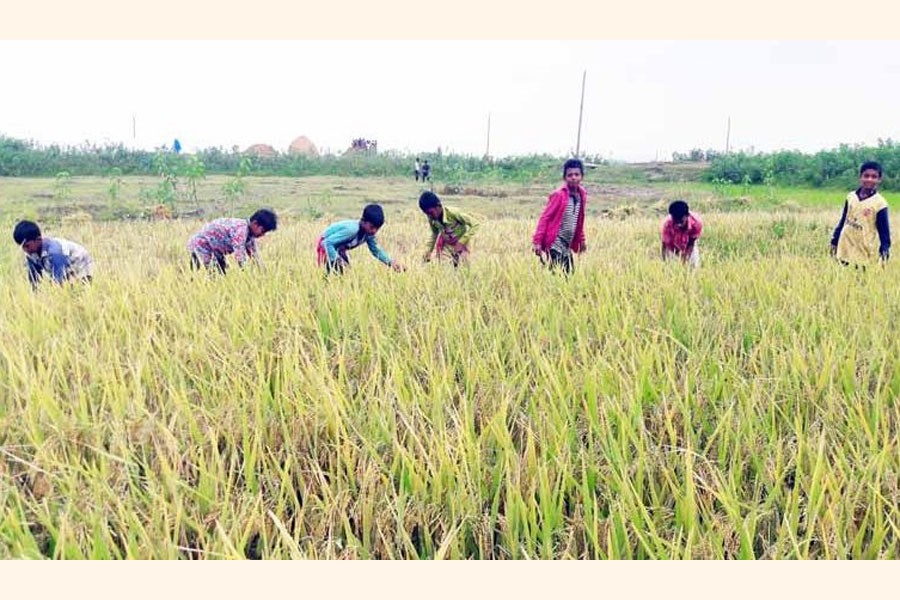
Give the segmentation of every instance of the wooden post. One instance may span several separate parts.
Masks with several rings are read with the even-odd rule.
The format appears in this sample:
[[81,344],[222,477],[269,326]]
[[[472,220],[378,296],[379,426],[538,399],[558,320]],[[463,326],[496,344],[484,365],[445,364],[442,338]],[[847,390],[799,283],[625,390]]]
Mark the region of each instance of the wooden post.
[[577,136],[575,156],[576,158],[580,156],[580,143],[582,123],[583,107],[584,95],[586,76],[586,69],[583,74],[582,88],[579,115],[578,131]]

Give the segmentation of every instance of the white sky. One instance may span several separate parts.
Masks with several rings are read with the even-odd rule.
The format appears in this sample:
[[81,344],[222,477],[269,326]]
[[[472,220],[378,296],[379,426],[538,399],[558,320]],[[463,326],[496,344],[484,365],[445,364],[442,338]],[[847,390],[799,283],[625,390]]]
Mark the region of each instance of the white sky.
[[[306,135],[321,149],[343,151],[355,136],[378,140],[379,148],[412,152],[442,150],[481,155],[485,151],[487,116],[491,112],[491,154],[497,156],[542,152],[563,156],[575,148],[582,73],[587,70],[581,151],[620,160],[651,160],[696,147],[724,149],[727,117],[732,116],[731,148],[816,150],[844,143],[875,143],[879,137],[900,139],[897,100],[900,95],[900,42],[587,41],[583,42],[293,42],[36,42],[0,42],[0,134],[47,143],[116,142],[149,149],[180,139],[184,149],[268,143],[283,151],[295,136]],[[136,139],[132,134],[132,114],[136,115]]]

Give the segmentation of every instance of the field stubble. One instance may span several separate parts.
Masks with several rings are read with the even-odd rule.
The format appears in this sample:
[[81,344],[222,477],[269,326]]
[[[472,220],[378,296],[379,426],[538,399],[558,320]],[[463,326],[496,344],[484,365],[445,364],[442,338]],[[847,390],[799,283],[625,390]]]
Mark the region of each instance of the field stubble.
[[588,249],[571,280],[543,271],[527,250],[532,219],[498,218],[481,230],[469,268],[418,264],[426,231],[420,214],[406,208],[390,218],[380,237],[385,249],[411,265],[405,274],[393,274],[359,248],[348,276],[326,281],[315,268],[313,245],[324,223],[288,222],[261,243],[265,266],[216,278],[188,274],[183,243],[197,223],[90,223],[52,231],[84,242],[95,256],[99,276],[91,287],[45,288],[31,295],[15,247],[0,250],[0,453],[0,554],[4,557],[261,558],[897,558],[900,453],[897,444],[900,343],[888,328],[900,309],[896,268],[859,273],[826,260],[832,214],[709,214],[702,246],[704,265],[698,272],[659,262],[656,219],[589,220]]

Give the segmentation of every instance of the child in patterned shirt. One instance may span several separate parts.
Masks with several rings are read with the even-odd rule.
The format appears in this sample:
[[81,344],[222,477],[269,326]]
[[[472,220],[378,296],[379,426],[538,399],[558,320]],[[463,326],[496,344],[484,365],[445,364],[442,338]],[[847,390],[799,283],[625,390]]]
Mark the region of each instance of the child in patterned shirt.
[[209,268],[215,266],[223,275],[226,271],[225,255],[232,254],[240,267],[250,258],[259,261],[255,240],[277,229],[277,216],[272,210],[262,209],[255,212],[249,219],[229,218],[221,218],[208,223],[190,238],[187,247],[191,255],[191,269],[198,269],[202,266]]

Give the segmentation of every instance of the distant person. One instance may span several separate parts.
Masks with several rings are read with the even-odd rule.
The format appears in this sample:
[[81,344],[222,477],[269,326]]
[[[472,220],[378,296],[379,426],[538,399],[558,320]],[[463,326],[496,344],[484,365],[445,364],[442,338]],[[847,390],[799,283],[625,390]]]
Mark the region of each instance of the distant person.
[[233,218],[219,218],[208,223],[190,238],[187,247],[191,255],[191,269],[199,269],[203,267],[216,269],[224,275],[227,269],[225,256],[233,253],[235,262],[242,267],[249,257],[259,264],[256,240],[277,229],[277,216],[272,210],[262,209],[256,211],[249,219]]
[[59,237],[43,237],[39,226],[32,221],[22,220],[15,225],[13,235],[14,242],[21,247],[25,254],[29,280],[35,288],[45,272],[49,274],[53,281],[60,284],[66,281],[75,281],[90,282],[93,276],[93,261],[86,249],[79,244]]
[[429,262],[434,254],[439,259],[445,254],[449,256],[455,268],[469,256],[472,236],[478,228],[479,224],[472,216],[448,206],[443,206],[437,195],[427,190],[419,197],[419,206],[423,213],[427,216],[431,234],[424,258],[425,262]]
[[560,268],[567,274],[574,272],[574,254],[583,252],[586,248],[584,232],[585,208],[587,201],[587,192],[581,184],[583,177],[583,163],[577,159],[568,159],[563,166],[564,185],[550,194],[547,204],[538,222],[537,227],[532,239],[533,250],[543,261],[545,256],[549,259],[548,265],[551,269]]
[[854,192],[850,192],[845,201],[841,218],[834,232],[831,242],[831,252],[841,263],[863,266],[874,263],[877,257],[882,261],[888,261],[891,244],[888,205],[877,189],[883,174],[881,164],[872,161],[862,163],[860,168],[859,187]]
[[176,154],[180,153],[182,148],[180,141],[176,138],[173,145],[173,149]]
[[418,156],[415,160],[415,179],[418,183],[421,173],[421,164],[419,159]]
[[429,181],[430,179],[430,172],[431,168],[427,159],[422,166],[422,182]]
[[697,243],[702,233],[702,223],[698,216],[690,212],[688,203],[681,200],[676,200],[669,205],[668,210],[669,215],[664,221],[661,228],[661,253],[663,261],[678,257],[693,268],[698,268],[700,264],[700,258]]
[[400,271],[404,270],[403,266],[392,259],[377,243],[376,234],[384,224],[385,220],[382,207],[377,204],[370,204],[364,207],[360,220],[346,220],[337,222],[327,227],[318,241],[317,248],[317,261],[319,265],[325,265],[327,275],[333,272],[339,274],[349,267],[349,260],[348,251],[365,243],[374,257],[395,271]]

